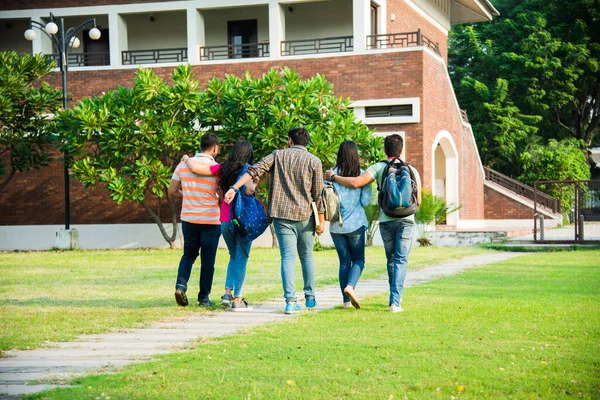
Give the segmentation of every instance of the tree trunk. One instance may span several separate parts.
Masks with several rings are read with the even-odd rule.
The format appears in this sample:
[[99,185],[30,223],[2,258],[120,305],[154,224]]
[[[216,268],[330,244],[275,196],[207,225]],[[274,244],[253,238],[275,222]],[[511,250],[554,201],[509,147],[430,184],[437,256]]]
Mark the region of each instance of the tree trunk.
[[8,184],[11,181],[15,174],[16,170],[13,168],[11,168],[11,172],[10,173],[6,179],[0,183],[0,191],[2,191]]
[[272,237],[272,248],[279,248],[278,243],[274,228],[273,224],[272,222],[269,226]]
[[176,214],[175,216],[172,209],[172,217],[174,214],[173,223],[174,229],[172,234],[169,236],[164,227],[162,222],[156,213],[146,204],[142,201],[140,203],[155,222],[159,228],[160,231],[164,238],[168,243],[171,249],[175,247],[174,243],[177,235],[177,225]]
[[367,232],[366,246],[372,246],[373,244],[374,237],[377,231],[379,221],[376,219],[370,222],[368,227]]

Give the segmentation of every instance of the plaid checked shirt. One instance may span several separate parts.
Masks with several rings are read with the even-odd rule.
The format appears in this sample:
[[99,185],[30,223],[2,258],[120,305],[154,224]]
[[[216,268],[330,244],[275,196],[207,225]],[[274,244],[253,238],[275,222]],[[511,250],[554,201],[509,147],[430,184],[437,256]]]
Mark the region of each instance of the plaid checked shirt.
[[269,180],[268,212],[271,217],[296,221],[304,221],[309,219],[312,213],[311,202],[315,202],[320,213],[324,212],[324,208],[321,202],[321,193],[323,189],[323,171],[320,159],[308,152],[304,146],[296,145],[286,149],[276,150],[249,168],[248,172],[254,179],[267,172],[271,172]]

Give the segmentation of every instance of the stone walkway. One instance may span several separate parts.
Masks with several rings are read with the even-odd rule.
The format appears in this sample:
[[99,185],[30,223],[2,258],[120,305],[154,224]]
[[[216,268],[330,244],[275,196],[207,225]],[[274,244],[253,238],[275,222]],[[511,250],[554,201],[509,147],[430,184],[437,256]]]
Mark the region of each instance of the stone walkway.
[[[0,398],[11,398],[20,394],[33,393],[57,387],[65,387],[63,382],[72,377],[89,373],[112,372],[115,368],[133,363],[146,361],[154,355],[166,353],[184,349],[197,339],[230,335],[241,329],[295,317],[283,314],[283,300],[279,300],[261,304],[246,312],[218,312],[211,315],[197,315],[179,321],[154,323],[151,327],[103,334],[82,336],[71,342],[55,343],[46,348],[32,350],[7,352],[5,357],[0,359]],[[433,266],[414,272],[408,272],[405,287],[408,287],[443,276],[451,275],[472,267],[507,260],[525,253],[496,253],[473,256]],[[316,294],[319,310],[326,309],[342,304],[338,285],[332,285],[317,289]],[[359,283],[355,292],[362,298],[368,295],[386,292],[390,289],[386,280],[364,280]]]

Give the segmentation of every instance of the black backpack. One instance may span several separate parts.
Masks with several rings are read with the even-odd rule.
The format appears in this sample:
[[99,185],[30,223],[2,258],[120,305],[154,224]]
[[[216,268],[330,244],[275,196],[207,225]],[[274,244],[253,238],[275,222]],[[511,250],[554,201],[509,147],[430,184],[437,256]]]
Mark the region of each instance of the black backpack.
[[386,163],[381,180],[381,187],[378,187],[379,193],[378,199],[380,207],[387,216],[395,218],[403,218],[415,214],[418,208],[417,201],[417,185],[415,176],[409,164],[404,162],[397,157],[392,160],[382,161]]

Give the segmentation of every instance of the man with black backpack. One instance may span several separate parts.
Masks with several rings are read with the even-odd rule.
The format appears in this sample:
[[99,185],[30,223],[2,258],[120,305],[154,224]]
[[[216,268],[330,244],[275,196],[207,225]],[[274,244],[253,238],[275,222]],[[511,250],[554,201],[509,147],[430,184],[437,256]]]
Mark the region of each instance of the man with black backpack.
[[326,178],[344,186],[356,188],[367,185],[376,180],[378,185],[380,212],[379,211],[380,230],[385,249],[390,290],[389,304],[391,313],[403,311],[401,304],[408,258],[411,249],[415,224],[414,215],[421,201],[421,186],[420,177],[417,170],[400,159],[403,149],[403,139],[398,133],[385,137],[384,144],[384,150],[388,158],[369,167],[367,171],[356,177],[342,177],[335,175],[330,169],[326,173]]

